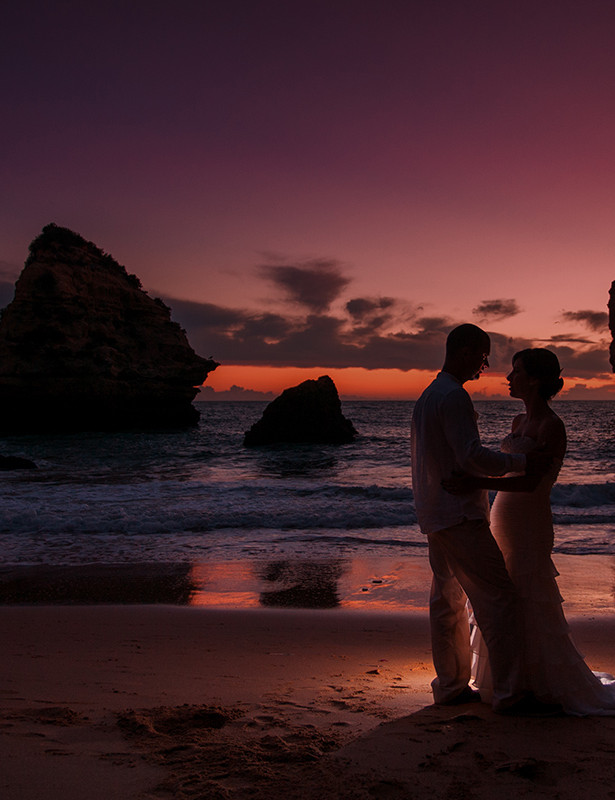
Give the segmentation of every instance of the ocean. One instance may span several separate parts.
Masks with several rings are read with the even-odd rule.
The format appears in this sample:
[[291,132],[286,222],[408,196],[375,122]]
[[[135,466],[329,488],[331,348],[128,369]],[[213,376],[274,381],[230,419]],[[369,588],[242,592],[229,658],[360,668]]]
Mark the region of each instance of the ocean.
[[[351,557],[402,556],[426,552],[426,542],[417,527],[412,495],[409,435],[412,402],[343,402],[343,410],[360,434],[354,443],[340,446],[312,445],[285,445],[245,449],[242,434],[261,416],[265,402],[197,402],[202,417],[198,427],[183,431],[103,433],[1,437],[0,454],[29,457],[39,466],[36,471],[1,472],[2,502],[0,509],[0,564],[5,565],[57,565],[265,561],[296,559],[328,561]],[[569,450],[552,498],[557,553],[584,555],[615,553],[615,402],[558,401],[553,405],[568,426]],[[512,417],[523,409],[518,402],[476,402],[483,442],[494,449],[509,430]]]

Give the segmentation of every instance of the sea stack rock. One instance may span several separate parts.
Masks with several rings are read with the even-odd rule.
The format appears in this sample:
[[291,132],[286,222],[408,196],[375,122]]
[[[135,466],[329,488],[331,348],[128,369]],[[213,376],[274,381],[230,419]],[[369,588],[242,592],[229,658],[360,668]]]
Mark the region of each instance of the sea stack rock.
[[341,405],[336,387],[332,379],[326,375],[314,380],[307,380],[297,386],[286,389],[266,407],[261,419],[245,434],[244,445],[253,446],[281,443],[328,443],[339,444],[352,442],[357,433],[351,421],[344,417],[341,411]]
[[610,354],[610,363],[613,371],[615,372],[615,280],[611,285],[609,293],[608,309],[609,315],[609,326],[611,333],[612,339],[609,350]]
[[14,298],[0,318],[0,429],[14,431],[91,430],[184,426],[197,423],[198,413],[191,403],[209,372],[216,368],[217,362],[195,355],[182,328],[170,319],[170,310],[161,300],[148,297],[136,276],[130,274],[109,255],[71,230],[51,224],[30,245],[30,254],[16,285]]

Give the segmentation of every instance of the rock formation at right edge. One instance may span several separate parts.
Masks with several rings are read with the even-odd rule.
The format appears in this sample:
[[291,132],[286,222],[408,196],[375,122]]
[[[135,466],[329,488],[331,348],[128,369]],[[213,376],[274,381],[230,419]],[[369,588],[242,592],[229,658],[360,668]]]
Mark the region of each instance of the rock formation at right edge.
[[612,338],[609,351],[610,355],[610,363],[613,371],[615,372],[615,281],[613,281],[610,288],[608,305],[609,319],[609,327],[611,332]]

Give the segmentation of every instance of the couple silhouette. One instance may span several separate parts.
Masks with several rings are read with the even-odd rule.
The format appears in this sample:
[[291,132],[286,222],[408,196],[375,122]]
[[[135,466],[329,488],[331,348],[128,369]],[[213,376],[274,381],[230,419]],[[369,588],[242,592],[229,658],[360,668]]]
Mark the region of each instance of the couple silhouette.
[[[511,396],[523,401],[526,411],[516,416],[499,452],[481,445],[476,413],[464,383],[478,378],[487,365],[491,346],[489,334],[473,324],[463,324],[448,334],[443,368],[415,404],[412,421],[412,483],[417,516],[421,530],[427,536],[432,577],[430,616],[433,661],[437,676],[432,683],[434,702],[449,705],[486,701],[499,714],[529,716],[615,714],[615,678],[591,671],[571,640],[556,580],[558,574],[551,559],[554,538],[549,493],[557,478],[566,450],[566,427],[548,402],[563,388],[559,361],[553,352],[539,347],[516,352],[507,378]],[[491,509],[489,503],[489,490],[498,491]]]

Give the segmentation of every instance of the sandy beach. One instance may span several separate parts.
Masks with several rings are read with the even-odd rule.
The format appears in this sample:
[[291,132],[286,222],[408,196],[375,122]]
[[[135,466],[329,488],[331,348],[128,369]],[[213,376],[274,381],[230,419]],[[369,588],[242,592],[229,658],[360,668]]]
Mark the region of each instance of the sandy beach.
[[[429,684],[433,674],[426,610],[413,607],[404,612],[365,607],[318,610],[134,603],[130,604],[0,605],[3,640],[0,727],[2,762],[0,793],[5,800],[143,798],[416,798],[430,796],[446,798],[581,797],[612,798],[615,775],[615,718],[506,719],[493,714],[486,704],[448,708],[432,706]],[[574,594],[569,617],[573,636],[593,669],[615,672],[615,614],[608,586],[613,559],[558,558],[562,585]]]

